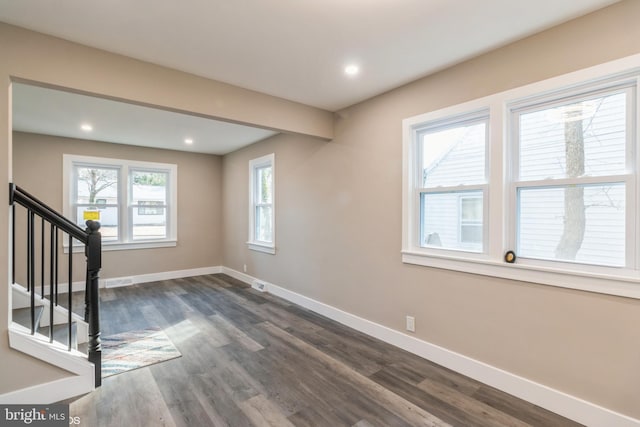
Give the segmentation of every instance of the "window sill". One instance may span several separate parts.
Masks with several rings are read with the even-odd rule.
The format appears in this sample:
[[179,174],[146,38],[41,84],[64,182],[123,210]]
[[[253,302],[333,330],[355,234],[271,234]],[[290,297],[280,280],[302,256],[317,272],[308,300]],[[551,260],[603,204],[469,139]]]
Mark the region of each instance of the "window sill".
[[[159,248],[173,247],[177,246],[177,240],[159,240],[155,241],[149,241],[129,242],[125,243],[121,242],[102,242],[102,251],[105,252],[111,251],[130,250],[148,249]],[[84,246],[80,245],[73,245],[73,253],[80,253],[84,252]],[[65,254],[68,253],[68,245],[64,245],[63,249]]]
[[631,298],[640,299],[640,275],[636,272],[629,272],[628,270],[612,268],[612,273],[594,273],[577,270],[581,266],[576,264],[576,270],[553,268],[516,263],[512,264],[494,260],[457,256],[426,254],[416,251],[402,250],[402,259],[403,263],[463,272],[558,287]]
[[275,246],[263,243],[253,242],[247,242],[248,248],[251,250],[257,251],[270,254],[275,254],[276,252]]

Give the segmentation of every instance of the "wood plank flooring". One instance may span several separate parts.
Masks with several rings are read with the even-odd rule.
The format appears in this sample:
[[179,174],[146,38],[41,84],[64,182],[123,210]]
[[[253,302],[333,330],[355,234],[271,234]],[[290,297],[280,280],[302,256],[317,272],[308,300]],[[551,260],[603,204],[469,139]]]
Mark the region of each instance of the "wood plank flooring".
[[79,417],[82,426],[327,426],[331,427],[420,426],[574,426],[578,424],[382,342],[273,296],[257,292],[227,275],[208,275],[112,289],[101,290],[101,319],[103,336],[150,327],[161,327],[181,352],[183,357],[103,379],[103,387],[70,402],[70,416]]

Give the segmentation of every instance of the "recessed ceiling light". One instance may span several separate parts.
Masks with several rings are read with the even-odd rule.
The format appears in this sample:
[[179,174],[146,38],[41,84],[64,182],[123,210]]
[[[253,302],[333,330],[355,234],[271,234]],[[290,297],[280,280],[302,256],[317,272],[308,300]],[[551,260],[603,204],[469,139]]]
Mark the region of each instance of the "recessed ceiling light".
[[358,74],[359,72],[359,67],[356,65],[352,64],[345,67],[344,71],[345,73],[346,74],[350,76],[354,76]]
[[185,138],[184,141],[185,144],[189,145],[193,144],[193,139],[189,138]]
[[92,125],[88,124],[89,123],[85,123],[80,126],[83,131],[88,132],[92,131],[93,129]]

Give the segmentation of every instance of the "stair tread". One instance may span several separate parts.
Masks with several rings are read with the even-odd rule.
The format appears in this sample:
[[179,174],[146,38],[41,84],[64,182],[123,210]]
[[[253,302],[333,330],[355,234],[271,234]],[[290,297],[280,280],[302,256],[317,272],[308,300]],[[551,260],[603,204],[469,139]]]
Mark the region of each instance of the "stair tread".
[[[67,322],[62,324],[58,324],[53,326],[53,340],[62,344],[68,347],[68,326]],[[77,337],[77,323],[74,321],[72,321],[72,335],[71,339],[72,349],[78,350]],[[38,331],[39,333],[48,337],[49,335],[49,326],[41,327]]]
[[[31,311],[30,307],[26,307],[22,308],[12,309],[12,318],[13,322],[17,323],[27,328],[31,329]],[[39,322],[43,312],[45,308],[41,305],[36,305],[34,308],[35,329],[38,329]]]
[[88,343],[86,342],[84,343],[78,344],[78,346],[77,350],[82,353],[87,354],[88,354]]

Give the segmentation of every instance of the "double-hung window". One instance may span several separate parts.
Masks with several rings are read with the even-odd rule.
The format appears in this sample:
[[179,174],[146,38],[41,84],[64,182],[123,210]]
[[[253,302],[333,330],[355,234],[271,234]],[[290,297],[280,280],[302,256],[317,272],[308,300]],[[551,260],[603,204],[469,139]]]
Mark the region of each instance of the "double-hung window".
[[406,119],[403,123],[403,262],[583,290],[640,298],[640,150],[638,131],[639,103],[637,92],[640,81],[640,54],[627,58]]
[[275,207],[274,154],[270,154],[250,161],[249,166],[249,180],[250,184],[249,193],[249,236],[248,245],[250,249],[275,254]]
[[435,251],[444,250],[483,253],[485,246],[484,242],[487,231],[487,223],[483,220],[488,193],[487,170],[488,111],[482,110],[440,121],[422,123],[412,128],[414,143],[412,148],[415,152],[413,165],[415,186],[411,197],[418,212],[415,224],[416,235],[412,236],[417,247]]
[[634,86],[626,82],[575,94],[561,93],[546,99],[511,107],[511,132],[517,149],[511,155],[513,179],[511,193],[515,200],[515,248],[520,258],[616,267],[635,267],[633,244],[633,229],[632,218],[635,196],[634,164],[633,160]]
[[177,238],[177,166],[172,164],[141,162],[104,158],[64,155],[64,214],[84,229],[87,219],[98,220],[101,224],[101,232],[105,250],[175,246]]

